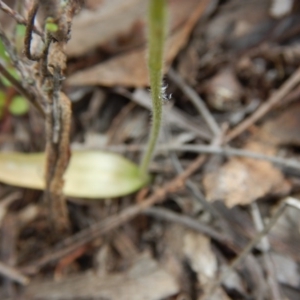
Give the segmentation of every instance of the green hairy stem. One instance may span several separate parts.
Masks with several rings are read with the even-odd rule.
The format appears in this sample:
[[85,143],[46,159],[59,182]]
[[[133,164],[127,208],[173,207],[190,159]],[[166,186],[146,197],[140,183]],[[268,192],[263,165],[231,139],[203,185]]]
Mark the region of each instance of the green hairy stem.
[[152,102],[152,111],[153,119],[148,144],[140,165],[140,171],[142,175],[146,175],[153,155],[160,131],[162,120],[162,111],[163,91],[162,87],[163,65],[163,58],[164,46],[166,31],[166,0],[150,0],[148,18],[148,70],[150,82]]

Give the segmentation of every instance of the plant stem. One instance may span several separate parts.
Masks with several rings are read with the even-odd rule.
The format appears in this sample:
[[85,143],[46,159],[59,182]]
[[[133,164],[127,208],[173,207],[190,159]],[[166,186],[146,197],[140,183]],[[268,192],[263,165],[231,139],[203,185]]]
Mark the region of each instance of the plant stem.
[[146,175],[158,138],[160,131],[162,120],[162,104],[163,92],[162,87],[163,65],[163,57],[166,28],[166,5],[165,0],[150,0],[148,20],[148,69],[150,82],[152,101],[152,110],[153,118],[150,135],[146,150],[142,159],[140,166],[140,171],[142,175]]

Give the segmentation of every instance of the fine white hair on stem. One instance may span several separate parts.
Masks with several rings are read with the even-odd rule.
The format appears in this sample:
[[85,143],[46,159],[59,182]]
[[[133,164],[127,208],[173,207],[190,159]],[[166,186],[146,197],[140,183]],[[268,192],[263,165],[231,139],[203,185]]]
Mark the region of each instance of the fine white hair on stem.
[[164,103],[169,101],[170,99],[171,101],[172,95],[173,94],[167,94],[167,91],[166,93],[168,86],[168,85],[163,82],[162,81],[161,92],[161,99],[163,102]]

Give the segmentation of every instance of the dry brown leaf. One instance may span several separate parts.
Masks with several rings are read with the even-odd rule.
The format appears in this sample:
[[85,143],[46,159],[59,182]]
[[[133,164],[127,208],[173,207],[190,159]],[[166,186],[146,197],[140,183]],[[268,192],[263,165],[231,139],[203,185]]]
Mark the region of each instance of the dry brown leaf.
[[64,279],[58,282],[50,281],[41,281],[31,284],[26,291],[26,296],[30,299],[56,300],[61,299],[67,300],[78,299],[98,299],[121,300],[139,300],[143,299],[152,300],[158,300],[170,297],[179,291],[178,285],[172,276],[157,264],[153,259],[148,256],[143,255],[132,267],[131,269],[124,273],[101,275],[91,272],[75,275],[71,275]]
[[67,83],[71,85],[96,85],[111,86],[115,85],[130,86],[134,86],[141,87],[147,85],[148,82],[146,60],[145,62],[146,54],[144,49],[141,49],[132,51],[128,53],[119,55],[105,62],[95,66],[86,70],[80,71],[71,76],[67,79]]
[[207,95],[207,100],[211,107],[217,110],[224,111],[231,111],[241,106],[241,100],[243,92],[243,89],[237,78],[234,73],[233,69],[228,67],[219,70],[211,79],[209,79],[205,86],[205,88]]
[[[67,80],[67,83],[71,85],[97,85],[112,86],[117,85],[139,87],[147,86],[148,84],[147,68],[145,60],[146,56],[146,51],[145,47],[140,47],[138,48],[112,58],[105,62],[88,69],[76,73]],[[201,15],[202,15],[209,1],[207,0],[192,0],[184,1],[174,0],[170,3],[174,3],[170,7],[176,7],[176,10],[171,10],[170,14],[171,14],[170,18],[176,20],[185,20],[181,26],[179,22],[173,25],[174,30],[171,33],[167,41],[165,57],[166,67],[165,72],[179,51],[186,43],[191,31]]]
[[[204,176],[203,183],[208,201],[223,200],[228,207],[231,207],[237,205],[246,205],[262,197],[269,195],[280,195],[288,193],[290,189],[290,185],[284,178],[281,172],[270,163],[265,161],[261,161],[248,158],[233,158],[219,169]],[[274,155],[275,149],[271,146],[252,141],[251,141],[246,145],[245,149],[255,152],[259,152],[268,155]]]
[[144,22],[144,17],[146,14],[147,1],[133,0],[124,1],[120,0],[103,0],[95,7],[97,3],[95,3],[93,9],[83,9],[74,19],[72,29],[72,37],[68,45],[67,50],[68,56],[80,56],[93,49],[100,46],[109,45],[120,44],[119,40],[126,41],[126,46],[135,45],[141,42],[143,30],[137,31],[134,25],[141,23],[142,27]]
[[[72,37],[69,43],[67,51],[69,56],[80,56],[97,47],[102,47],[109,48],[112,52],[116,51],[120,52],[120,47],[132,47],[138,45],[142,45],[145,41],[145,25],[147,13],[147,1],[139,0],[129,0],[125,1],[119,0],[106,0],[98,1],[87,1],[86,6],[90,9],[83,9],[75,18],[73,22]],[[199,0],[189,0],[185,1],[177,0],[168,0],[168,8],[170,12],[170,16],[169,28],[171,33],[182,27],[185,22],[189,22],[189,18],[192,12],[196,9],[199,4]]]
[[266,139],[276,145],[281,144],[281,145],[286,144],[300,146],[300,130],[299,132],[300,124],[300,103],[298,102],[289,106],[281,112],[280,112],[278,116],[274,117],[265,123],[262,127],[260,134],[262,138]]
[[198,280],[201,285],[205,285],[211,282],[215,277],[217,270],[217,261],[216,257],[212,251],[210,239],[203,235],[192,231],[187,231],[184,237],[184,253],[192,269],[197,274]]

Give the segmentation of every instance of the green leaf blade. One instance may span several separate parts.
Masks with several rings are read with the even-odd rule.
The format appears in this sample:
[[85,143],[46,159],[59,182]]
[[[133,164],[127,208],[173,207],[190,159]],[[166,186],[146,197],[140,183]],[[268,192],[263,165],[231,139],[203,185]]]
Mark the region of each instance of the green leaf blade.
[[[116,154],[97,151],[85,151],[83,152],[74,152],[71,159],[65,175],[65,181],[64,192],[66,196],[78,198],[100,199],[101,198],[113,198],[127,195],[136,191],[148,183],[149,177],[145,178],[140,176],[138,166],[123,157]],[[0,153],[0,181],[11,185],[28,188],[40,189],[44,189],[44,177],[45,153],[28,154],[22,153]]]

